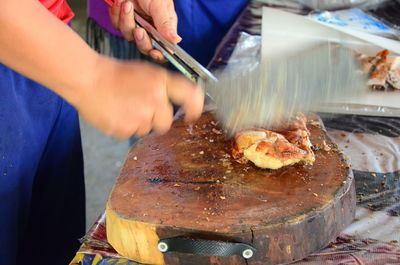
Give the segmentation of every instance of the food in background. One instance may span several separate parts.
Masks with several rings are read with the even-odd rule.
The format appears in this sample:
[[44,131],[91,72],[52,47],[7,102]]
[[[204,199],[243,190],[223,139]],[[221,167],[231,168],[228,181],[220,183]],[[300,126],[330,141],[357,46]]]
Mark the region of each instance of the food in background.
[[371,89],[376,90],[400,90],[400,56],[389,56],[389,50],[384,50],[377,53],[376,56],[372,56],[360,55],[359,57],[361,61],[363,71],[368,75],[368,85]]

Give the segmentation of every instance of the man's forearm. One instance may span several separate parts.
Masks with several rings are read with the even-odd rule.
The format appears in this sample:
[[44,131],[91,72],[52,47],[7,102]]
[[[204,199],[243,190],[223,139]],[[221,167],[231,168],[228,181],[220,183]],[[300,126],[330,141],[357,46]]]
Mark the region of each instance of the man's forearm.
[[95,70],[97,61],[99,57],[97,53],[90,48],[75,32],[45,9],[38,0],[4,0],[0,9],[0,62],[34,80],[43,84],[73,103],[78,99],[80,90],[91,87],[95,76]]
[[[75,106],[82,117],[95,127],[110,135],[123,139],[132,135],[143,136],[152,130],[163,133],[169,129],[172,122],[173,112],[171,103],[184,106],[187,121],[196,120],[201,115],[204,98],[203,93],[193,83],[181,76],[170,73],[159,67],[141,62],[118,61],[98,55],[75,33],[44,8],[38,0],[2,0],[0,11],[0,62],[5,64],[32,79],[41,83],[56,92]],[[163,5],[166,1],[153,1],[159,6],[157,10],[164,10]]]

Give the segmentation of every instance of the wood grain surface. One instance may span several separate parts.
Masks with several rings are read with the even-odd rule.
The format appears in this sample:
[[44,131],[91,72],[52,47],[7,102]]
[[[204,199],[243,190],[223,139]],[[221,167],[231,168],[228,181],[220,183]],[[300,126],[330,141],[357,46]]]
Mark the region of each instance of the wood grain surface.
[[[302,258],[314,251],[323,247],[354,219],[355,206],[354,180],[351,171],[334,144],[328,139],[318,118],[314,115],[307,124],[315,150],[316,160],[313,166],[307,166],[300,164],[275,170],[260,169],[250,164],[246,165],[240,164],[233,160],[230,155],[231,144],[214,121],[214,114],[209,112],[202,115],[199,121],[191,127],[186,124],[180,119],[175,122],[171,130],[165,135],[149,135],[138,142],[129,153],[111,194],[107,206],[107,232],[108,240],[119,253],[140,262],[151,264],[272,264],[288,262]],[[258,249],[254,257],[246,261],[239,256],[227,257],[212,257],[188,254],[170,253],[163,254],[157,250],[157,240],[177,236],[199,236],[217,240],[236,241],[250,244]]]

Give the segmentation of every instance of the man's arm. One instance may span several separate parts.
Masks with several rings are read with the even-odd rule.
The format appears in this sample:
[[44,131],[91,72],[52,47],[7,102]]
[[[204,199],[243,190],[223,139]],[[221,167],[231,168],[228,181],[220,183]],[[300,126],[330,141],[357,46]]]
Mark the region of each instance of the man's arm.
[[127,138],[133,134],[140,135],[146,134],[152,129],[164,132],[169,128],[172,121],[172,109],[170,101],[184,106],[189,120],[197,118],[201,113],[203,101],[203,95],[195,86],[182,78],[171,74],[159,68],[139,62],[121,62],[100,56],[94,51],[74,32],[45,9],[38,1],[28,0],[3,0],[0,12],[0,61],[28,77],[46,86],[63,97],[76,107],[83,117],[95,126],[107,133],[120,138]]
[[30,78],[43,84],[69,100],[69,101],[74,104],[78,95],[77,90],[85,89],[92,86],[95,74],[96,64],[99,57],[82,39],[47,10],[43,7],[39,1],[25,0],[14,1],[12,0],[4,0],[0,12],[0,61],[8,66]]

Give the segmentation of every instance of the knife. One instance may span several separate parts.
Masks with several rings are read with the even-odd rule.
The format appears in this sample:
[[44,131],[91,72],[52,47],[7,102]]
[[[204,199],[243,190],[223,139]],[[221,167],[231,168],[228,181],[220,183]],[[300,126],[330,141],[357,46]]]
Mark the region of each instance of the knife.
[[342,102],[346,99],[359,96],[366,92],[366,77],[361,68],[354,52],[339,43],[325,42],[291,54],[284,55],[262,62],[253,69],[230,70],[219,73],[215,73],[218,79],[217,83],[209,82],[205,84],[206,90],[211,96],[217,107],[217,118],[230,136],[243,129],[256,128],[277,128],[286,127],[293,116],[300,112],[307,113],[317,111],[323,106]]

